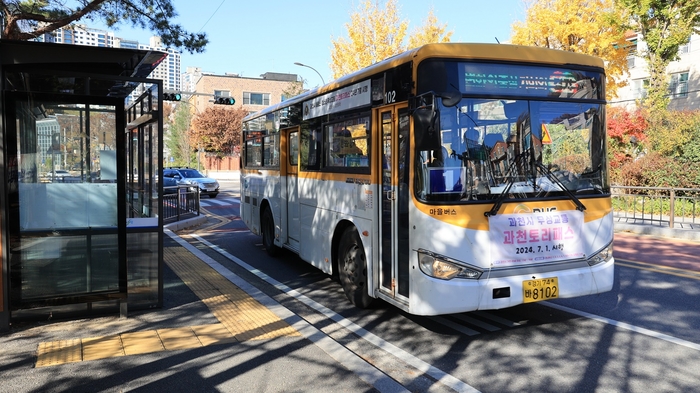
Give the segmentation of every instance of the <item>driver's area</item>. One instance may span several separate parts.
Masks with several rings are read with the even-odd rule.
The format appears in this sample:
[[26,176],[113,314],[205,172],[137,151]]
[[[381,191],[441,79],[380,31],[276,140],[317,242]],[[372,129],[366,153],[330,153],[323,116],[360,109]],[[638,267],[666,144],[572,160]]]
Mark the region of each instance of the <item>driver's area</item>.
[[604,193],[607,185],[602,158],[605,153],[600,104],[573,102],[562,102],[483,98],[464,98],[451,96],[446,98],[437,96],[422,100],[426,105],[416,107],[414,118],[415,130],[415,190],[417,198],[430,203],[485,201],[504,198],[555,197]]

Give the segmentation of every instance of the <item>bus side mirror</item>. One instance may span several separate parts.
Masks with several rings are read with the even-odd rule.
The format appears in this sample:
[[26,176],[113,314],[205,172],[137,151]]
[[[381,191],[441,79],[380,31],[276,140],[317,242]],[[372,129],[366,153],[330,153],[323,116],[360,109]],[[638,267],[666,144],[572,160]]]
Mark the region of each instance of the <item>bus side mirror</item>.
[[434,93],[430,92],[419,96],[411,97],[409,101],[409,110],[413,118],[415,143],[418,150],[435,150],[440,148],[440,111],[435,107],[436,98]]
[[423,107],[416,109],[413,113],[415,143],[418,150],[434,150],[440,148],[440,118],[439,111],[432,107]]

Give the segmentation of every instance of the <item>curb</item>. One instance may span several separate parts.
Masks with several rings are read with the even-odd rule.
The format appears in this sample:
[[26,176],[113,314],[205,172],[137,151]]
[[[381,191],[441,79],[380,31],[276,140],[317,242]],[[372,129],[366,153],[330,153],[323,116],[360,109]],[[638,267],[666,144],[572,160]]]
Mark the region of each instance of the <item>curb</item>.
[[624,232],[661,237],[695,241],[700,242],[700,231],[696,230],[688,229],[671,228],[659,226],[614,222],[614,232]]
[[206,222],[208,218],[205,214],[201,214],[195,217],[179,221],[174,222],[163,226],[164,229],[168,229],[174,232],[183,229],[191,227],[200,225]]

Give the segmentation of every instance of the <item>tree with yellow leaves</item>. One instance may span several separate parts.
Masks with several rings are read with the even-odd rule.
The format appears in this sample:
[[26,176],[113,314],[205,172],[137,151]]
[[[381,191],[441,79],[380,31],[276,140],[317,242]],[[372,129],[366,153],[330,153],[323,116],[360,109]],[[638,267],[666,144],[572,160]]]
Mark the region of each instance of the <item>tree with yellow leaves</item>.
[[[334,79],[359,70],[387,58],[403,52],[408,48],[405,43],[408,27],[408,21],[401,20],[399,16],[397,0],[387,0],[385,8],[381,9],[378,3],[374,3],[370,0],[365,0],[356,11],[350,15],[351,21],[347,24],[348,38],[341,37],[332,41],[331,61],[330,65]],[[415,31],[409,39],[408,47],[415,47],[426,43],[437,42],[448,42],[453,32],[445,32],[447,25],[438,25],[437,19],[431,10],[423,26]]]
[[605,61],[607,78],[606,83],[606,94],[609,99],[617,96],[617,90],[627,84],[622,78],[628,71],[627,58],[629,51],[627,42],[624,37],[627,15],[623,9],[617,7],[614,0],[533,0],[526,12],[526,21],[513,23],[511,43],[556,49],[597,56]]
[[409,38],[408,49],[416,48],[426,44],[432,43],[449,42],[453,33],[452,31],[446,33],[447,24],[441,25],[438,22],[437,18],[434,14],[433,9],[431,9],[423,25],[415,30]]

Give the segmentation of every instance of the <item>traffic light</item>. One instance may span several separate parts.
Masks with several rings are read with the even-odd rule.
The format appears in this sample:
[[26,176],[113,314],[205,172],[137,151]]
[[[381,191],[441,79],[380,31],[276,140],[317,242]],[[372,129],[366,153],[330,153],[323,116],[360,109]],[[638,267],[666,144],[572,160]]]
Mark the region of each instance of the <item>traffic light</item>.
[[231,97],[219,97],[217,98],[216,98],[214,103],[216,104],[227,105],[234,105],[235,103],[235,99]]
[[181,94],[179,93],[164,93],[163,98],[163,100],[168,101],[180,101],[181,99]]

